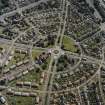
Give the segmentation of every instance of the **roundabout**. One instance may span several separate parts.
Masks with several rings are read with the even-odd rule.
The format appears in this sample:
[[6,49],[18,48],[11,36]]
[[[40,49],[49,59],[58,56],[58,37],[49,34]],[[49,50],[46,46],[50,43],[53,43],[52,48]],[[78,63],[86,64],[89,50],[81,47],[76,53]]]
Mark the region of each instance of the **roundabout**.
[[64,55],[64,51],[58,46],[56,46],[56,47],[52,49],[52,54],[54,57],[54,59],[58,59],[61,55]]

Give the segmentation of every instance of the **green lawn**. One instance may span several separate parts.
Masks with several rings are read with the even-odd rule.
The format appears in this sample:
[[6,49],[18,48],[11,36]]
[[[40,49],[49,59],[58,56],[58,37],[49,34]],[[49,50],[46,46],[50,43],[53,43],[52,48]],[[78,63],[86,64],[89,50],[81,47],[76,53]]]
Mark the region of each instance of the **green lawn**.
[[22,81],[26,81],[30,82],[35,81],[33,82],[38,83],[40,78],[41,73],[37,73],[34,71],[29,72],[27,75],[21,77],[19,80]]
[[1,35],[3,31],[3,27],[0,26],[0,33]]
[[5,66],[5,69],[7,69],[11,67],[12,65],[16,64],[16,61],[13,57],[9,62],[7,66]]
[[65,37],[64,35],[63,40],[64,49],[71,52],[76,52],[77,51],[77,47],[75,45],[74,41],[70,38],[66,36]]
[[38,73],[34,71],[32,71],[27,74],[16,80],[11,81],[9,84],[11,86],[16,86],[16,82],[18,81],[27,82],[25,81],[29,82],[32,82],[39,83],[40,78],[41,74],[41,72],[38,72]]
[[10,68],[10,66],[14,65],[18,62],[28,59],[29,59],[29,58],[28,54],[26,57],[25,54],[19,53],[17,53],[15,52],[12,58],[9,62],[7,66],[5,66],[5,70],[6,69]]
[[4,47],[0,46],[0,53],[2,53],[3,48]]
[[45,63],[44,62],[41,66],[43,70],[47,70],[48,69],[51,58],[52,57],[48,57]]
[[3,50],[4,49],[6,50],[10,47],[7,45],[1,44],[0,47],[0,54]]
[[8,96],[8,99],[7,97],[9,105],[35,105],[34,100],[35,102],[35,99],[31,97],[27,97],[17,96]]
[[[32,53],[33,60],[34,59],[40,55],[41,54],[43,54],[41,53],[45,51],[42,50],[33,50]],[[46,62],[41,65],[42,69],[44,68],[44,70],[48,68],[50,60],[50,56],[46,61]]]
[[7,84],[10,86],[16,86],[16,84],[17,80],[14,80],[10,82]]
[[33,49],[32,52],[32,58],[34,59],[38,56],[44,51],[42,50],[37,50]]

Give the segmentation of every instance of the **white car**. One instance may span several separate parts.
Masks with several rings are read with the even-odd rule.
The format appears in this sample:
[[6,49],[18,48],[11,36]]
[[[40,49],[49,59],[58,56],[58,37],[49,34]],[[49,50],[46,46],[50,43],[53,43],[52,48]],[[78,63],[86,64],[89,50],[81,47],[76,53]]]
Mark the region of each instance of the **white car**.
[[0,102],[4,104],[5,104],[6,101],[4,97],[2,96],[0,96]]

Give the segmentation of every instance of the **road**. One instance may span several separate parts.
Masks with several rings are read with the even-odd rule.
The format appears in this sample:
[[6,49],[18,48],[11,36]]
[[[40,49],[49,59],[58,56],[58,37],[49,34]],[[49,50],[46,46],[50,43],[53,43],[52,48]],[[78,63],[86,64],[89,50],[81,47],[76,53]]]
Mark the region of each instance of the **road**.
[[[53,54],[51,54],[51,58],[49,66],[47,73],[47,75],[46,80],[44,85],[43,90],[35,90],[32,92],[37,92],[42,94],[42,104],[45,105],[49,105],[50,103],[50,97],[51,93],[56,93],[65,92],[73,90],[77,89],[76,88],[68,89],[57,91],[52,91],[53,82],[55,74],[59,74],[63,73],[70,72],[70,70],[74,70],[74,69],[78,68],[78,67],[82,60],[82,58],[86,58],[87,60],[87,62],[99,64],[99,67],[96,73],[84,83],[79,85],[77,88],[78,88],[78,92],[80,93],[80,92],[79,88],[82,87],[86,86],[86,85],[89,81],[90,83],[94,81],[94,79],[98,74],[100,88],[102,97],[103,97],[103,93],[101,89],[102,89],[101,84],[100,70],[103,65],[104,59],[104,53],[102,53],[102,59],[100,59],[100,60],[83,54],[82,49],[80,46],[80,43],[77,42],[77,44],[79,47],[81,51],[81,55],[76,54],[69,52],[65,52],[68,53],[69,53],[70,56],[74,58],[78,58],[79,60],[77,64],[69,70],[68,71],[56,72],[56,68],[57,60],[55,60]],[[1,79],[5,77],[6,78],[10,78],[11,76],[15,76],[20,73],[21,73],[26,70],[28,66],[30,69],[30,66],[34,65],[39,68],[41,69],[40,66],[35,64],[33,59],[32,56],[32,48],[36,49],[49,50],[46,48],[33,47],[33,45],[31,42],[29,45],[19,44],[21,43],[16,43],[16,40],[22,36],[26,32],[20,32],[19,36],[18,36],[14,39],[12,41],[0,38],[0,44],[5,44],[10,45],[10,48],[9,48],[4,60],[3,63],[5,63],[8,58],[11,51],[14,46],[17,49],[25,50],[29,49],[30,51],[30,56],[32,63],[32,65],[30,64],[26,66],[24,66],[20,67],[15,69],[17,70],[12,71],[8,74],[2,76]],[[60,24],[59,29],[57,33],[57,39],[56,39],[54,48],[58,47],[57,46],[61,47],[66,25],[66,21],[68,13],[68,6],[69,4],[67,0],[63,0],[63,2],[61,6],[62,9],[62,13],[60,15],[59,13],[60,20]],[[22,13],[23,10],[33,7],[40,4],[41,2],[45,2],[49,0],[42,0],[36,3],[33,3],[27,6],[20,8],[17,4],[17,9],[11,12],[5,14],[1,16],[0,15],[0,19],[4,19],[3,18],[11,15],[17,12]],[[96,15],[99,19],[100,17],[99,15],[96,10],[95,16]],[[105,24],[102,24],[101,27],[102,30],[104,30]],[[93,7],[91,1],[87,0],[92,7]],[[65,12],[64,20],[63,18],[63,12],[64,14]],[[30,24],[31,28],[35,28]],[[26,89],[27,91],[30,90],[31,92],[31,89]],[[55,62],[54,67],[53,64],[54,60]],[[58,44],[58,40],[60,39],[60,41]],[[16,87],[11,87],[14,88]],[[86,38],[85,40],[87,40]],[[20,90],[22,90],[21,88]]]
[[104,53],[105,49],[105,47],[103,47],[102,52],[102,60],[100,64],[99,73],[98,71],[99,75],[98,73],[99,86],[100,91],[102,99],[103,99],[103,103],[105,104],[104,94],[103,91],[101,81],[102,83],[101,78],[101,67],[103,66],[104,60],[105,59],[104,55],[105,51]]
[[16,77],[16,76],[24,71],[26,71],[26,70],[31,68],[33,65],[29,63],[27,65],[23,65],[15,68],[14,70],[9,70],[11,71],[7,73],[2,75],[0,78],[0,80],[3,80],[5,77],[8,81],[11,77]]
[[[52,54],[51,56],[51,60],[49,66],[48,72],[47,73],[47,77],[44,88],[44,91],[48,91],[47,88],[48,90],[48,85],[50,82],[50,80],[53,81],[53,78],[56,71],[56,69],[54,69],[52,74],[51,75],[52,65],[54,60],[54,56]],[[62,12],[60,20],[60,24],[58,32],[56,41],[55,42],[55,49],[58,44],[59,37],[61,36],[61,31],[62,29],[61,28],[62,20],[64,24],[65,19],[64,22],[62,16],[64,12],[65,14],[67,10],[64,11],[65,7],[64,9],[66,1],[67,0],[63,0],[63,5],[62,3],[63,8],[62,6]],[[46,103],[48,99],[46,99],[50,97],[50,91],[48,94],[44,93],[42,99],[43,99],[42,103],[43,105],[47,105],[47,103]],[[56,65],[56,64],[55,63],[55,65]],[[56,67],[55,66],[55,68],[56,68]],[[53,76],[52,77],[52,75],[53,75]],[[52,86],[51,85],[51,87],[52,87]],[[51,92],[51,89],[50,90]],[[48,96],[47,97],[47,95],[48,95]],[[49,101],[48,102],[49,104]]]
[[[62,38],[63,39],[64,31],[65,31],[65,26],[66,26],[67,13],[68,13],[68,2],[66,0],[63,0],[63,9],[62,9],[62,14],[65,13],[65,18],[64,18],[64,21],[63,18],[61,18],[61,23],[62,23],[63,20],[63,29],[61,28],[61,24],[60,23],[59,30],[58,31],[57,39],[55,43],[55,48],[56,46],[60,46],[61,49]],[[49,105],[50,104],[50,99],[49,98],[50,98],[50,94],[51,94],[52,86],[53,84],[54,77],[56,72],[56,64],[57,64],[57,61],[55,60],[55,63],[53,68],[52,74],[49,74],[49,78],[47,82],[46,88],[50,92],[44,96],[45,97],[45,99],[43,103],[44,103],[43,105]],[[60,39],[60,42],[58,43],[58,40]],[[51,71],[51,68],[50,68],[50,71]],[[65,5],[67,6],[65,7]],[[50,84],[48,85],[48,83]],[[64,11],[65,10],[65,12]],[[65,9],[66,8],[66,9]]]

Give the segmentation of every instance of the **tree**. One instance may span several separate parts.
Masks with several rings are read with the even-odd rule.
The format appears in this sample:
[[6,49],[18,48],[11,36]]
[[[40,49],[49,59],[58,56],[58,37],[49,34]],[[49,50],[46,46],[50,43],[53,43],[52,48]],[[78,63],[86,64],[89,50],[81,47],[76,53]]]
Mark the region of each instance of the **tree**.
[[94,14],[95,10],[93,9],[95,8],[89,7],[92,14]]

